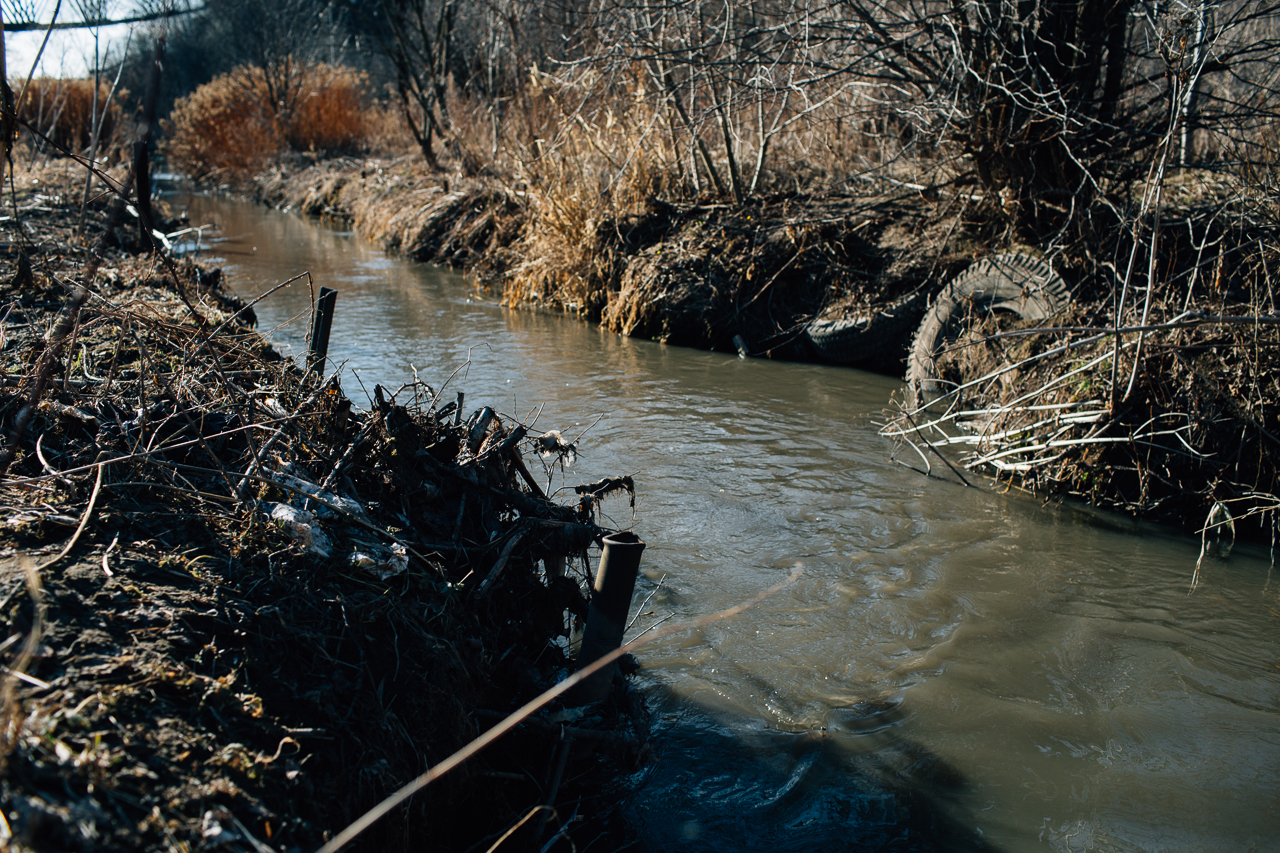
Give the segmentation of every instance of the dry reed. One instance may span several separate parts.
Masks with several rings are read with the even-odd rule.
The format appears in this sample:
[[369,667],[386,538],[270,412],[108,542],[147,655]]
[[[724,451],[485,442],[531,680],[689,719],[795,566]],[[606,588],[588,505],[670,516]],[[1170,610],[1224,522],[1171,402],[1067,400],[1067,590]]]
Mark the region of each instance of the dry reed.
[[[94,86],[92,80],[37,78],[32,80],[21,100],[16,106],[18,117],[27,125],[45,136],[59,149],[80,152],[87,152],[92,140],[94,109]],[[120,125],[121,113],[118,101],[127,98],[127,92],[117,93],[117,99],[107,101],[112,87],[103,81],[98,88],[97,111],[103,114],[100,147],[107,148]],[[11,82],[14,93],[23,92],[22,82]]]

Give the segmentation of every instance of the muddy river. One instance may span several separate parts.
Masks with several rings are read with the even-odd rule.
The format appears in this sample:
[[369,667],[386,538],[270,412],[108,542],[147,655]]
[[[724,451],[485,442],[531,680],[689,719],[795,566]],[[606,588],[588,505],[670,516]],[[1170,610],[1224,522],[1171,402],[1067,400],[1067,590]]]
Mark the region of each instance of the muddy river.
[[[1188,591],[1200,544],[1186,537],[992,488],[929,480],[896,464],[876,425],[900,382],[850,369],[749,360],[615,337],[565,317],[516,312],[475,300],[460,275],[386,257],[354,237],[292,216],[220,200],[174,197],[196,224],[218,223],[201,256],[230,267],[237,290],[251,296],[303,271],[339,292],[329,356],[344,365],[344,389],[361,406],[376,382],[393,390],[414,376],[523,420],[579,440],[577,465],[550,475],[554,488],[630,473],[639,489],[634,516],[623,498],[604,504],[614,526],[634,528],[648,543],[635,603],[648,600],[630,634],[726,608],[804,567],[798,582],[742,616],[644,648],[639,682],[654,713],[656,757],[631,780],[621,813],[638,850],[1280,850],[1280,578],[1263,547],[1238,546],[1229,558],[1208,560],[1199,589]],[[259,326],[295,355],[304,351],[310,302],[305,285],[291,285],[258,305]]]

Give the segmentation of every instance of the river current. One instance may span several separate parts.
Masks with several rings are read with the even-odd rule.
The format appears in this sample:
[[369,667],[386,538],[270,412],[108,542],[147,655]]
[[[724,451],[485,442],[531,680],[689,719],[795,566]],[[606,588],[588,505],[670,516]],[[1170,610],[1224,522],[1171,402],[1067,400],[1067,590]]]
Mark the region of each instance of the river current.
[[[250,298],[300,273],[339,291],[329,355],[344,366],[343,387],[359,406],[377,382],[392,391],[414,378],[467,394],[468,410],[487,404],[540,430],[558,429],[581,450],[574,467],[549,474],[553,489],[629,473],[638,485],[635,511],[621,498],[605,501],[606,523],[635,530],[648,544],[634,603],[644,605],[630,634],[720,611],[802,570],[796,583],[735,618],[642,648],[639,683],[653,712],[655,756],[631,779],[619,817],[642,850],[1187,850],[1280,850],[1280,579],[1263,547],[1240,545],[1227,559],[1207,558],[1200,586],[1188,593],[1200,542],[1104,514],[1049,504],[972,476],[973,487],[924,477],[893,462],[894,445],[877,431],[900,381],[856,370],[738,358],[617,337],[567,317],[516,311],[478,300],[458,274],[390,258],[353,236],[290,215],[209,197],[170,196],[195,225],[212,224],[200,257],[227,266],[234,289]],[[259,327],[295,356],[304,352],[311,300],[305,283],[294,283],[258,304]]]

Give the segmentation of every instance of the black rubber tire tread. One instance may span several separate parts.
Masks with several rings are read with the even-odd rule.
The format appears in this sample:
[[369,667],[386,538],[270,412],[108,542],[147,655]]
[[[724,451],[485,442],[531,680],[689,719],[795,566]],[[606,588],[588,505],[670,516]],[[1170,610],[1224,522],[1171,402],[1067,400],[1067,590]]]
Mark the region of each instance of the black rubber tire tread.
[[824,361],[835,364],[848,364],[872,360],[893,347],[900,345],[917,322],[927,295],[923,291],[891,305],[832,320],[815,320],[806,327],[806,337]]
[[948,341],[956,338],[966,319],[976,310],[984,312],[1005,311],[1026,320],[1046,320],[1068,307],[1072,298],[1069,288],[1046,261],[1026,254],[1014,252],[996,255],[983,259],[966,270],[945,286],[933,304],[926,310],[908,355],[907,384],[907,402],[910,409],[916,409],[940,395],[936,358]]

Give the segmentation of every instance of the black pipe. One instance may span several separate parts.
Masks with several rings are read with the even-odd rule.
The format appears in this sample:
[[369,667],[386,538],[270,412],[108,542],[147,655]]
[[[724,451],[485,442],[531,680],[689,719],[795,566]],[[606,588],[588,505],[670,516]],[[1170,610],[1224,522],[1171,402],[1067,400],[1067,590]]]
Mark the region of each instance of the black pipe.
[[[586,666],[620,646],[624,634],[641,557],[646,544],[632,532],[620,532],[604,537],[602,554],[594,583],[586,627],[577,661],[579,669]],[[617,667],[613,664],[603,668],[571,689],[566,696],[566,706],[576,706],[596,703],[606,699]]]

